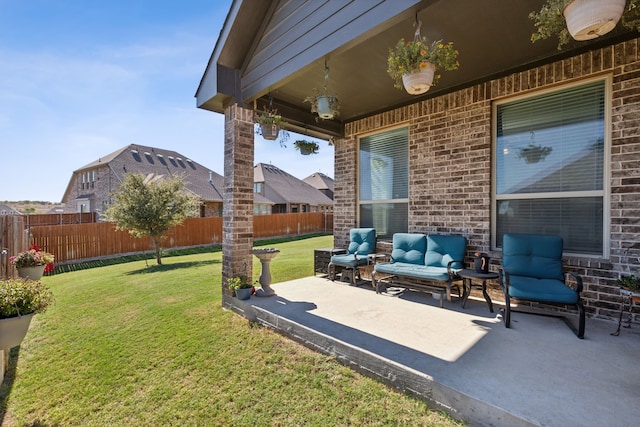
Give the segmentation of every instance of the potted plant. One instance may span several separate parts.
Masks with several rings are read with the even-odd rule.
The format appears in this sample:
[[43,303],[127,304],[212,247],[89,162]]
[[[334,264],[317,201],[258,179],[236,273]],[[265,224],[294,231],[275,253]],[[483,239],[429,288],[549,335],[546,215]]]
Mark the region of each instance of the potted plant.
[[454,47],[452,42],[444,43],[440,39],[429,44],[425,37],[416,36],[413,41],[405,42],[404,38],[399,40],[395,47],[389,50],[387,72],[394,81],[394,87],[406,90],[409,94],[416,95],[427,92],[432,85],[436,84],[440,77],[435,70],[442,69],[450,71],[459,69],[459,63],[457,59],[459,53]]
[[28,330],[33,315],[44,312],[53,300],[52,292],[43,284],[39,281],[35,281],[22,279],[2,279],[0,282],[0,350],[13,348],[21,343]]
[[238,276],[227,279],[227,281],[229,288],[234,290],[236,297],[240,300],[248,300],[254,291],[253,285],[248,277],[244,276]]
[[339,105],[338,98],[334,95],[329,94],[327,90],[326,83],[321,92],[316,88],[313,89],[315,94],[304,99],[304,102],[311,104],[311,112],[318,114],[319,118],[326,120],[333,119],[339,115]]
[[32,280],[39,280],[42,276],[44,272],[48,272],[53,270],[54,255],[41,250],[35,243],[29,250],[10,257],[9,262],[17,267],[19,277],[20,277]]
[[621,287],[621,291],[624,295],[626,293],[622,291],[626,291],[627,295],[634,296],[640,296],[640,279],[634,275],[630,275],[624,276],[616,280],[616,284]]
[[302,155],[306,155],[317,154],[319,149],[319,145],[314,141],[302,140],[298,140],[294,142],[294,147],[299,150]]
[[[256,112],[255,121],[259,126],[259,130],[258,132],[265,140],[275,140],[278,138],[280,131],[287,123],[278,112],[277,109],[268,108],[260,112]],[[286,137],[286,132],[283,131],[283,137]]]
[[569,42],[571,38],[580,41],[589,40],[605,34],[614,29],[622,15],[623,25],[628,28],[638,28],[640,21],[640,0],[629,0],[626,8],[625,6],[626,0],[547,0],[538,12],[532,12],[528,15],[533,21],[537,31],[531,35],[532,42],[557,35],[559,39],[558,49]]
[[540,145],[530,144],[528,146],[520,149],[517,154],[518,158],[523,158],[527,164],[533,163],[537,163],[544,160],[552,151],[552,147],[544,147]]

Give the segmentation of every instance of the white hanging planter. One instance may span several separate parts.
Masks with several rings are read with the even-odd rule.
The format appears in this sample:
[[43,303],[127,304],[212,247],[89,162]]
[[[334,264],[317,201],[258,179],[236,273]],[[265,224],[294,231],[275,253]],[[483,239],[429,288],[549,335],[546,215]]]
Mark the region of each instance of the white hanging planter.
[[568,31],[575,40],[581,41],[593,39],[603,35],[613,30],[621,17],[625,7],[626,0],[575,0],[566,6],[563,12],[566,22]]
[[335,112],[332,108],[332,103],[336,103],[335,97],[325,96],[318,96],[317,101],[317,111],[320,118],[325,119],[333,119]]
[[434,78],[436,67],[433,63],[427,62],[425,68],[417,72],[406,74],[402,76],[403,84],[407,92],[412,95],[417,95],[425,93],[430,89]]
[[[10,349],[19,345],[27,334],[31,320],[36,313],[30,313],[30,314],[3,319],[0,319],[0,351],[4,349]],[[4,368],[0,366],[0,370]]]

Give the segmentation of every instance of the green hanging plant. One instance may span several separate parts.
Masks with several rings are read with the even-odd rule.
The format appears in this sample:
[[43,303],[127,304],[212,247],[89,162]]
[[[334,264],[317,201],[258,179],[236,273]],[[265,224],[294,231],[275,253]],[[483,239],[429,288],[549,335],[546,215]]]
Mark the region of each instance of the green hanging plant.
[[313,141],[302,140],[298,140],[294,142],[294,147],[299,150],[302,155],[318,154],[319,149],[319,145]]

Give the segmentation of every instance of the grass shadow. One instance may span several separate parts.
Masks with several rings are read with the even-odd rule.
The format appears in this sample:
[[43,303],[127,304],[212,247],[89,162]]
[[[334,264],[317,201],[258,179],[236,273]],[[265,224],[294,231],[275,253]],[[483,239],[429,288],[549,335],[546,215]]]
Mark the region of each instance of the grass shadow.
[[[20,346],[16,346],[8,352],[8,369],[5,373],[3,382],[0,385],[0,425],[5,425],[5,419],[7,415],[8,402],[15,381],[20,349]],[[0,369],[4,369],[4,366],[0,366]]]
[[169,271],[187,268],[191,268],[204,266],[217,264],[221,264],[221,260],[205,260],[203,261],[197,261],[183,262],[168,264],[156,265],[151,265],[141,269],[135,270],[125,273],[127,275],[145,274],[157,272]]

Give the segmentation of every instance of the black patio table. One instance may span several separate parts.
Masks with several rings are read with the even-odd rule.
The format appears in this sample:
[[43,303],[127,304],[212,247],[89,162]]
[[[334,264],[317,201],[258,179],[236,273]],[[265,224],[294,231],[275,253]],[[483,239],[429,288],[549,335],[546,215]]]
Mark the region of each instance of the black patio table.
[[[490,312],[494,313],[492,302],[486,290],[486,281],[499,278],[499,274],[494,272],[483,273],[468,269],[464,269],[457,272],[457,273],[463,280],[463,293],[462,308],[465,308],[466,303],[471,291],[472,286],[481,287],[485,299],[489,307]],[[481,283],[474,284],[473,279],[481,280]]]

